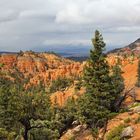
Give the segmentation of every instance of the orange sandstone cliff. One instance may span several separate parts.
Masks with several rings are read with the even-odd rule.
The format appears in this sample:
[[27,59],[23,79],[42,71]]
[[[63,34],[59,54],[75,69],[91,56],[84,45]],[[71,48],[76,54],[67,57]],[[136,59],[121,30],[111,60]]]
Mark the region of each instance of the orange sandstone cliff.
[[[29,85],[32,84],[37,85],[41,80],[44,84],[48,85],[52,80],[54,80],[59,77],[72,77],[81,75],[83,69],[84,63],[81,63],[66,59],[66,58],[61,57],[54,54],[44,53],[35,53],[30,51],[28,52],[24,52],[16,54],[1,54],[0,57],[0,63],[4,66],[0,67],[0,71],[7,72],[13,72],[16,70],[24,74],[25,77],[29,77],[30,81]],[[115,54],[109,54],[107,59],[110,65],[116,64],[115,63],[118,57],[119,58],[120,58],[122,65],[123,75],[125,82],[126,88],[130,88],[134,86],[136,82],[138,58],[137,56],[132,58],[130,56],[126,58],[119,56]],[[63,104],[67,98],[75,93],[74,89],[74,85],[73,87],[68,87],[67,90],[62,93],[59,91],[53,95],[57,96],[59,104]],[[84,90],[80,91],[84,93]],[[59,92],[60,94],[57,93]]]
[[44,53],[25,52],[17,54],[1,54],[0,57],[0,64],[4,66],[0,67],[0,71],[7,72],[13,72],[16,70],[17,70],[23,74],[25,75],[23,76],[29,77],[30,75],[30,83],[35,84],[36,84],[40,81],[43,81],[46,85],[46,83],[56,79],[58,76],[64,77],[62,76],[71,77],[78,75],[77,76],[81,74],[82,70],[81,64],[77,62],[72,61],[61,57],[54,54]]

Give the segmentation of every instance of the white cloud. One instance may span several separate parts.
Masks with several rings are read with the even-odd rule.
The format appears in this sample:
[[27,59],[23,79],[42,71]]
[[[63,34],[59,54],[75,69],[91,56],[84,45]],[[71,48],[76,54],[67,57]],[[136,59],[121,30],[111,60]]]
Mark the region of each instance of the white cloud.
[[89,45],[89,41],[92,36],[95,29],[98,29],[102,31],[105,39],[109,45],[113,46],[122,45],[126,44],[136,39],[140,36],[139,31],[140,33],[140,0],[23,0],[0,0],[0,50],[12,50],[31,49],[39,46],[46,45],[46,49],[50,45],[76,45]]
[[80,24],[87,23],[91,20],[87,18],[88,17],[83,16],[81,10],[83,10],[79,8],[78,5],[72,4],[69,5],[64,8],[64,9],[59,11],[56,15],[56,22],[61,23],[74,24],[78,23]]
[[43,43],[43,45],[50,46],[58,46],[56,45],[60,46],[63,45],[61,46],[72,45],[78,46],[79,45],[83,46],[90,45],[90,42],[92,41],[88,40],[71,40],[73,39],[69,40],[64,39],[66,40],[64,40],[60,39],[62,40],[58,40],[54,39],[56,40],[45,40]]

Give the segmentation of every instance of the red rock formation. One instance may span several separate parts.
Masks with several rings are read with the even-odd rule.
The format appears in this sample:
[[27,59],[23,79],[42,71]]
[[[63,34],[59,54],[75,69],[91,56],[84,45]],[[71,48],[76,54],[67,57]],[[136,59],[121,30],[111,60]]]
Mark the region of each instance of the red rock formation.
[[16,59],[17,55],[11,54],[2,54],[0,57],[0,63],[4,64],[3,69],[10,69],[8,68],[12,69],[13,68],[16,61]]
[[[53,80],[54,80],[59,77],[64,77],[64,76],[68,77],[72,77],[76,76],[81,75],[85,63],[81,64],[82,63],[75,62],[52,54],[42,53],[38,53],[26,52],[22,54],[5,54],[0,56],[0,63],[4,64],[4,65],[0,70],[5,71],[14,71],[14,69],[18,69],[21,72],[27,77],[31,76],[29,86],[33,84],[34,85],[38,84],[41,80],[42,81],[47,85]],[[125,80],[126,88],[129,88],[135,85],[136,81],[137,69],[138,59],[137,57],[131,58],[133,57],[127,57],[129,58],[125,59],[121,56],[119,56],[119,57],[121,60],[122,64],[123,76]],[[113,54],[108,56],[108,61],[110,65],[114,65],[116,62],[118,56]],[[68,96],[74,93],[73,89],[71,92],[67,93],[69,95]],[[66,96],[64,100],[67,99]],[[60,97],[63,98],[63,96]]]
[[72,77],[76,75],[80,75],[80,74],[82,71],[82,67],[80,63],[69,60],[55,55],[54,54],[42,53],[24,52],[26,53],[18,54],[5,54],[0,56],[0,63],[4,64],[4,67],[2,67],[3,72],[4,71],[13,71],[16,69],[20,72],[27,76],[30,74],[31,77],[30,82],[32,84],[36,84],[40,81],[44,81],[44,83],[50,82],[50,81],[55,79],[60,76],[62,77],[66,76],[67,77]]

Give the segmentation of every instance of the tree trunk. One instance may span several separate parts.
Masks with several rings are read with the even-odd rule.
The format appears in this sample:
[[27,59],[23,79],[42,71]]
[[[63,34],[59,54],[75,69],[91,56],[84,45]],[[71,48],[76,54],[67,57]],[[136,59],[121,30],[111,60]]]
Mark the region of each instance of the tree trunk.
[[24,137],[23,135],[24,139],[24,140],[28,140],[28,132],[27,128],[25,128]]
[[108,119],[108,117],[104,125],[102,138],[104,140],[105,135],[107,131]]

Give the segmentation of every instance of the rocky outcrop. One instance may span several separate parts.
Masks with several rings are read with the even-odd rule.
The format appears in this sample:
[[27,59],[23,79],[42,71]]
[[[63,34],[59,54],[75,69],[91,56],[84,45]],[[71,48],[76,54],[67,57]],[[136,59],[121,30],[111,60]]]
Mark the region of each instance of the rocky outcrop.
[[60,139],[61,140],[68,140],[72,139],[77,140],[94,140],[94,138],[93,138],[91,130],[87,129],[87,125],[79,125],[77,126],[72,128],[67,131]]
[[139,140],[140,136],[140,123],[136,121],[139,120],[139,113],[135,112],[132,111],[134,110],[131,110],[128,112],[121,113],[114,117],[113,119],[109,120],[107,127],[107,130],[105,136],[105,140],[107,140],[106,136],[114,129],[120,126],[120,125],[124,126],[123,130],[122,131],[119,135],[122,139],[129,138],[132,140],[136,140],[138,138]]
[[129,110],[133,113],[140,113],[140,106],[137,106],[132,108]]
[[67,100],[71,97],[74,97],[72,98],[76,99],[80,96],[85,92],[85,89],[83,88],[82,87],[80,91],[76,91],[75,93],[75,85],[73,85],[64,91],[58,91],[52,94],[51,99],[52,103],[56,102],[54,101],[57,100],[57,104],[60,104],[58,105],[63,106]]
[[50,81],[55,79],[60,76],[62,77],[64,76],[68,77],[77,76],[81,74],[82,70],[82,66],[80,63],[69,60],[53,54],[45,53],[24,52],[23,52],[22,53],[16,54],[2,54],[0,57],[0,63],[4,65],[3,66],[1,69],[3,71],[12,71],[17,70],[27,76],[30,75],[31,78],[30,79],[31,84],[36,84],[40,81],[42,81],[45,83],[50,82]]
[[[139,140],[140,138],[140,118],[139,113],[135,112],[135,113],[131,110],[132,113],[128,112],[121,113],[117,115],[112,119],[108,121],[106,132],[103,140],[108,140],[108,134],[110,134],[112,136],[117,136],[114,138],[122,139]],[[91,130],[85,125],[81,125],[77,124],[77,125],[70,129],[65,132],[60,139],[61,140],[66,140],[74,138],[76,140],[93,140],[97,138],[94,138],[92,134],[93,134]],[[123,127],[120,133],[118,130],[114,131],[113,130],[120,126],[124,126]],[[103,129],[99,130],[99,136],[102,136],[102,130]],[[125,121],[129,119],[129,121]],[[112,132],[111,134],[109,133]]]
[[122,48],[119,48],[112,50],[109,52],[107,53],[109,54],[112,53],[110,54],[114,53],[112,54],[125,55],[134,55],[134,54],[139,56],[140,52],[140,38],[137,39],[137,40],[126,46]]
[[0,63],[3,64],[4,64],[3,69],[13,69],[16,61],[17,55],[18,54],[2,54],[0,57]]
[[134,128],[131,126],[126,127],[122,132],[121,137],[122,138],[129,138],[134,136]]

